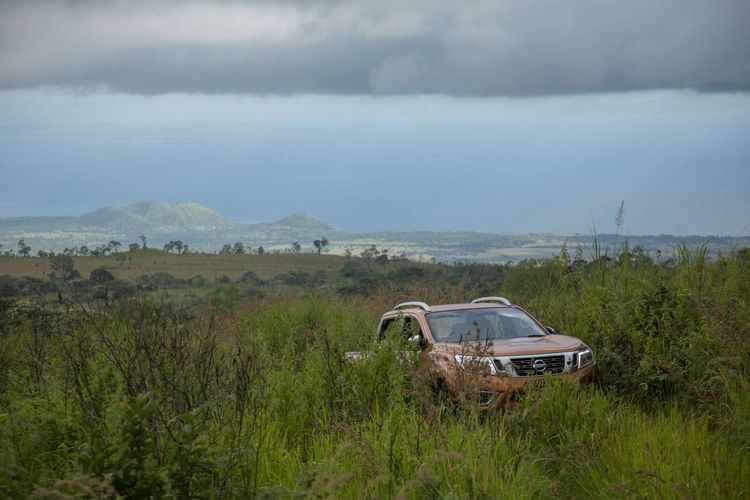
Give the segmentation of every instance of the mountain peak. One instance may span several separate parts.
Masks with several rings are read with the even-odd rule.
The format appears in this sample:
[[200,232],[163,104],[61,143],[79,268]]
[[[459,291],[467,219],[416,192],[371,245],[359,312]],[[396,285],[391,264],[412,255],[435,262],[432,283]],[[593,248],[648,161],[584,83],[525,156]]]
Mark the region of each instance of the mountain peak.
[[296,213],[291,215],[273,223],[272,224],[276,226],[284,226],[298,229],[324,231],[330,231],[334,228],[320,218],[314,215],[307,213]]
[[83,215],[79,219],[81,223],[87,226],[125,226],[132,227],[136,225],[144,226],[143,230],[174,231],[192,231],[209,230],[233,227],[237,224],[227,219],[220,214],[198,203],[186,203],[174,206],[158,201],[148,201],[130,205],[123,208],[113,205],[107,205]]
[[127,206],[123,209],[125,210],[139,216],[148,218],[159,217],[160,214],[164,214],[169,212],[174,208],[166,203],[158,201],[146,201]]
[[120,207],[109,204],[92,211],[84,214],[79,217],[79,222],[85,226],[108,226],[114,224],[126,224],[136,222],[140,217]]

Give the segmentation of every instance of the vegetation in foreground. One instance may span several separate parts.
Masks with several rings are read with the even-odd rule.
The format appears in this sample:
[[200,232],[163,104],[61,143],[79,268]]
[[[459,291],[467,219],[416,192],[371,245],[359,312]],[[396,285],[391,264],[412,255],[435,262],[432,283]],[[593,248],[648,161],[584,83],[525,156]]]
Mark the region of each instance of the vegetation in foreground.
[[[673,267],[661,267],[626,248],[614,259],[599,255],[591,262],[570,258],[564,248],[560,258],[515,266],[498,279],[493,291],[512,298],[546,323],[593,346],[602,372],[600,386],[581,388],[557,385],[523,395],[512,412],[489,414],[434,404],[424,365],[402,361],[404,346],[394,339],[373,345],[374,324],[381,312],[403,298],[419,298],[431,302],[463,300],[463,286],[415,278],[406,284],[382,283],[371,297],[314,293],[298,296],[211,301],[188,317],[175,315],[143,297],[83,306],[64,301],[64,310],[49,310],[18,299],[2,299],[0,315],[0,495],[11,497],[62,498],[64,494],[106,497],[312,497],[496,498],[637,496],[735,498],[750,496],[750,373],[750,255],[745,251],[708,261],[706,251],[678,250]],[[374,353],[361,363],[347,363],[344,352],[369,349]]]

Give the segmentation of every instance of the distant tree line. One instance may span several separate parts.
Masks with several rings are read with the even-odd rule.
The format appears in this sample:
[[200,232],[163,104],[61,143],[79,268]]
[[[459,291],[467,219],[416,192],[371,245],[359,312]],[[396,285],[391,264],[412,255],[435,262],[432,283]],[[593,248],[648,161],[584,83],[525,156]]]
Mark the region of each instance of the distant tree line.
[[[91,248],[85,245],[78,247],[67,247],[57,253],[62,255],[73,256],[89,256],[96,257],[105,256],[118,253],[118,249],[122,246],[118,240],[110,240],[107,244],[101,245]],[[0,243],[0,252],[5,256],[10,256],[31,257],[32,247],[26,243],[24,239],[20,239],[17,243],[17,253],[10,249],[2,251],[4,245]],[[51,251],[37,250],[37,256],[44,258],[55,256],[57,252]]]
[[[246,247],[244,243],[240,242],[236,242],[233,244],[227,243],[217,252],[222,255],[239,254],[255,254],[262,255],[270,253],[279,254],[281,250],[276,249],[271,252],[267,251],[261,244],[257,249],[250,247]],[[313,247],[316,253],[321,254],[330,244],[329,240],[325,237],[313,240]],[[302,253],[302,246],[299,241],[294,241],[285,251],[285,253]]]
[[168,253],[176,252],[178,255],[182,254],[189,253],[189,246],[181,241],[179,240],[172,240],[167,243],[163,246],[163,250]]
[[[47,258],[59,255],[82,257],[100,257],[119,254],[119,250],[122,245],[120,241],[115,240],[111,240],[107,243],[93,247],[83,245],[76,247],[66,247],[60,252],[39,250],[37,252],[37,257]],[[0,242],[0,255],[9,256],[32,257],[32,248],[26,243],[24,239],[20,239],[16,244],[17,250],[9,249],[3,250],[5,245]],[[189,253],[190,250],[189,245],[179,240],[171,240],[163,246],[163,251],[180,255]],[[142,243],[130,243],[127,248],[130,253],[148,250],[146,235],[138,236]]]

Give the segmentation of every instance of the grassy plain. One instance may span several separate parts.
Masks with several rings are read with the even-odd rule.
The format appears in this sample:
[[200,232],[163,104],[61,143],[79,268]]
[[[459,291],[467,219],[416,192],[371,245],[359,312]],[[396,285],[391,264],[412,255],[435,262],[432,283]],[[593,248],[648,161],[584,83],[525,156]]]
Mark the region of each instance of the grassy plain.
[[[424,358],[403,356],[408,347],[398,338],[375,343],[373,328],[382,310],[405,297],[436,303],[458,300],[466,283],[454,283],[452,275],[436,273],[404,282],[385,283],[369,298],[315,292],[208,302],[181,319],[143,298],[86,305],[65,302],[63,310],[44,310],[26,301],[0,300],[0,497],[63,498],[62,494],[167,498],[550,498],[748,498],[750,489],[750,255],[747,251],[709,260],[705,251],[678,250],[673,267],[664,267],[626,249],[617,255],[586,262],[569,259],[564,251],[558,259],[520,264],[496,281],[492,290],[511,298],[560,331],[581,338],[595,350],[600,368],[600,384],[582,388],[552,383],[546,390],[526,392],[509,412],[488,414],[435,402]],[[346,361],[345,351],[367,350],[372,354],[357,364]]]

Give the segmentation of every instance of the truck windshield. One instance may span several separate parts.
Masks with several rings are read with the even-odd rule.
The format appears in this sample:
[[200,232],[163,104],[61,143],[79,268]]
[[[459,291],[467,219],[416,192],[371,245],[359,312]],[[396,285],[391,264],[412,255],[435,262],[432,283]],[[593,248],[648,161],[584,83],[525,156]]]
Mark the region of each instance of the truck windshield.
[[512,338],[545,336],[546,332],[534,320],[521,310],[509,308],[490,308],[455,311],[437,312],[426,315],[427,320],[436,342],[457,343],[465,341],[478,341],[496,339],[508,339]]

